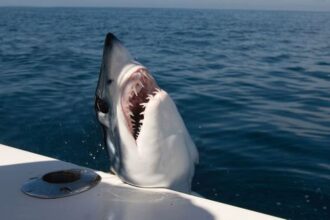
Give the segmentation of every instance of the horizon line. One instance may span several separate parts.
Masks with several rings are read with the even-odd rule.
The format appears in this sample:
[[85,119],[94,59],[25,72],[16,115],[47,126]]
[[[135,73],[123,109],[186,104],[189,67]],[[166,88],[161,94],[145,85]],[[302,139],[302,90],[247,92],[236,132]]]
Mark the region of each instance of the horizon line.
[[194,7],[158,7],[136,6],[88,6],[84,5],[78,6],[69,5],[65,6],[56,6],[28,5],[23,5],[19,6],[13,5],[0,5],[0,8],[112,8],[117,9],[115,8],[126,9],[168,9],[189,10],[224,10],[251,11],[273,11],[294,12],[330,12],[330,9],[321,10],[317,9],[318,10],[308,9],[287,9],[273,8],[275,9],[267,8],[222,8]]

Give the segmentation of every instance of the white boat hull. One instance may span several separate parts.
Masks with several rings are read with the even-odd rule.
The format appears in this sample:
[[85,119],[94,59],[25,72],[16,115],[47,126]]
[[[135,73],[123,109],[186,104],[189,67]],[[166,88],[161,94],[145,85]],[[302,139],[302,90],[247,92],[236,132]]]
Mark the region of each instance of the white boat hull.
[[279,218],[209,200],[191,195],[189,195],[166,189],[145,189],[137,188],[123,183],[115,176],[107,173],[96,171],[103,179],[96,187],[77,195],[56,199],[40,199],[28,196],[24,194],[20,190],[22,186],[29,178],[39,176],[49,172],[64,169],[78,168],[79,166],[36,154],[28,152],[0,144],[0,220],[56,220],[60,219],[81,220],[149,220],[182,219],[197,220],[234,220],[238,219],[249,220],[274,220]]

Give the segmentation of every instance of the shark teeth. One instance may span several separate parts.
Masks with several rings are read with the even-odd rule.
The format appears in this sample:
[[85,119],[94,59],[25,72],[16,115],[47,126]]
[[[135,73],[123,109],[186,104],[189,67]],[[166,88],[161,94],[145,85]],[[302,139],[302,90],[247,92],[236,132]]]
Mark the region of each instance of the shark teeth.
[[142,87],[140,88],[144,88],[144,86],[142,82],[140,81],[138,81],[138,85]]
[[150,77],[147,73],[146,71],[141,69],[140,72],[141,74],[142,72],[142,75],[148,78],[150,78]]
[[146,107],[147,103],[140,103],[139,105],[143,107],[144,109]]
[[122,105],[125,116],[127,121],[127,125],[131,133],[135,140],[138,138],[141,129],[143,125],[143,121],[145,117],[145,110],[148,104],[153,98],[160,90],[152,76],[149,74],[148,70],[144,68],[140,68],[140,69],[133,73],[128,79],[123,86]]
[[153,98],[153,95],[149,94],[146,99],[149,101]]
[[138,94],[136,88],[137,87],[133,87],[133,91],[136,96],[138,96]]

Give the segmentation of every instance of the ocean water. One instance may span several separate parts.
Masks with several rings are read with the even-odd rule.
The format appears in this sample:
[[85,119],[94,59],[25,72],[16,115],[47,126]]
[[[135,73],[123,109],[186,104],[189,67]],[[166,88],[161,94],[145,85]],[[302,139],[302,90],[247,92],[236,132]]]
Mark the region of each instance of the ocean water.
[[96,120],[93,105],[101,58],[104,38],[107,32],[113,32],[124,42],[138,60],[149,68],[161,86],[173,97],[200,152],[200,163],[197,167],[192,189],[207,198],[290,219],[330,219],[330,14],[313,12],[242,11],[210,10],[140,9],[99,8],[0,8],[0,143],[9,145],[108,172],[108,159],[103,143],[101,129]]

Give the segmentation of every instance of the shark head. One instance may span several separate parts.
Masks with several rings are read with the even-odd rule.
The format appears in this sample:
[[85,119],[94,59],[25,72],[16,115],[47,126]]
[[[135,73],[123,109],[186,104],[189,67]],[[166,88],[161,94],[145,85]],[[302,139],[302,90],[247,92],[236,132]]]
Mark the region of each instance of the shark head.
[[171,97],[157,85],[157,83],[146,67],[134,60],[128,50],[113,34],[109,33],[105,39],[103,57],[95,99],[95,108],[98,120],[103,127],[105,143],[109,152],[111,170],[125,182],[129,184],[141,187],[158,187],[167,188],[183,192],[190,192],[191,182],[194,172],[194,165],[198,160],[198,152]]

